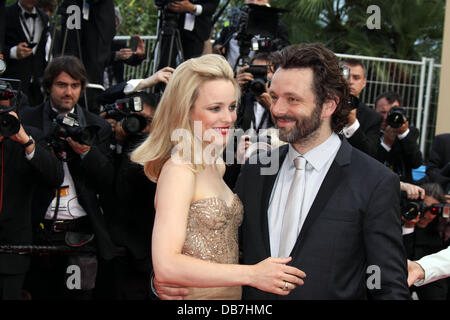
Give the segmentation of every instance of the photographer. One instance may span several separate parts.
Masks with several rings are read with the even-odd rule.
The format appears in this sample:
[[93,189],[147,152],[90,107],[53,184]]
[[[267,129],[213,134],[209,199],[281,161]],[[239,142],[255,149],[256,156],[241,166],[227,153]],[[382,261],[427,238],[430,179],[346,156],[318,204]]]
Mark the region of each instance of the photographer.
[[[241,102],[238,112],[236,123],[236,127],[245,130],[254,129],[256,133],[262,129],[266,129],[273,126],[272,119],[270,113],[271,99],[268,93],[268,85],[273,75],[273,66],[272,66],[269,53],[259,53],[251,60],[251,66],[245,66],[240,69],[236,76],[236,78],[244,94],[242,95]],[[247,72],[251,68],[255,74]],[[253,66],[263,66],[259,69]]]
[[[437,184],[433,183],[427,183],[422,186],[425,192],[425,196],[422,203],[419,202],[419,215],[411,220],[412,216],[407,219],[403,215],[402,219],[404,222],[404,233],[403,238],[408,260],[417,260],[425,256],[439,251],[445,248],[442,237],[440,233],[439,225],[443,221],[442,217],[442,209],[441,205],[446,203],[445,197],[441,187]],[[420,300],[446,299],[448,290],[446,280],[441,280],[415,289],[418,295]]]
[[[61,165],[53,156],[41,133],[37,128],[23,127],[19,120],[17,115],[10,106],[10,100],[1,98],[3,92],[0,91],[0,133],[1,165],[2,169],[1,180],[0,225],[0,245],[13,245],[26,246],[32,244],[32,228],[31,224],[32,196],[36,189],[46,189],[55,188],[62,183],[63,175],[63,170]],[[25,274],[29,268],[30,256],[14,253],[0,253],[0,300],[20,300]]]
[[[24,110],[22,116],[23,122],[41,129],[54,147],[56,155],[61,159],[64,169],[64,182],[53,193],[36,195],[41,205],[37,208],[38,220],[41,224],[43,240],[53,244],[86,249],[87,253],[77,253],[66,256],[50,256],[46,267],[38,265],[44,261],[37,259],[33,282],[36,288],[32,294],[42,298],[59,298],[88,299],[92,298],[97,272],[97,267],[102,261],[112,259],[118,252],[107,231],[105,220],[109,212],[104,209],[108,208],[105,197],[111,193],[114,179],[114,167],[109,146],[111,131],[109,124],[98,116],[80,107],[77,103],[87,81],[86,71],[80,60],[72,56],[63,56],[54,59],[46,69],[43,79],[43,87],[49,96],[49,100],[38,106]],[[71,273],[67,268],[71,265],[77,265],[81,270],[81,286],[69,289],[61,278]]]
[[112,263],[112,268],[114,283],[115,298],[129,300],[144,300],[150,298],[149,283],[152,266],[151,259],[151,239],[154,217],[154,196],[156,189],[156,184],[150,181],[144,173],[142,166],[130,161],[129,154],[150,134],[153,117],[156,107],[156,96],[141,92],[132,95],[131,97],[138,97],[142,100],[143,108],[138,114],[146,119],[146,126],[138,132],[131,132],[122,126],[123,121],[117,121],[115,125],[115,135],[117,143],[122,146],[122,152],[118,155],[114,197],[115,208],[113,217],[110,221],[110,228],[113,241],[119,246],[126,248],[128,255],[124,257],[116,257]]
[[[134,35],[130,41],[130,45],[128,46],[126,40],[113,40],[111,48],[111,54],[108,65],[105,69],[104,80],[103,84],[106,89],[116,84],[124,81],[124,64],[132,66],[138,66],[146,59],[145,44],[139,35]],[[115,6],[115,15],[116,31],[119,29],[122,19],[119,8]]]
[[35,105],[43,102],[43,96],[40,89],[41,85],[41,78],[47,63],[46,58],[49,48],[47,45],[49,28],[47,15],[42,10],[35,6],[36,0],[19,0],[18,2],[6,8],[6,23],[5,46],[3,52],[8,67],[2,77],[8,78],[19,79],[23,82],[21,90],[27,95],[31,105]]
[[417,140],[419,137],[419,130],[412,126],[410,126],[403,109],[398,107],[401,105],[401,99],[397,93],[393,92],[386,92],[377,97],[375,103],[375,110],[383,117],[383,121],[381,125],[381,141],[378,147],[376,158],[399,175],[401,181],[413,183],[412,170],[422,165],[422,155]]
[[[237,38],[239,30],[234,30],[233,27],[235,26],[227,26],[222,29],[220,33],[219,37],[215,42],[213,46],[213,53],[219,54],[225,56],[227,60],[233,68],[235,68],[238,58],[240,55],[240,47]],[[270,51],[275,51],[284,47],[290,45],[287,26],[283,23],[279,21],[277,27],[275,37],[272,39],[272,43],[277,43],[277,48]],[[244,0],[244,6],[250,4],[270,7],[269,0]]]
[[375,157],[379,143],[379,135],[382,118],[377,112],[370,108],[361,101],[359,101],[360,94],[366,85],[366,71],[364,66],[361,61],[353,59],[345,59],[340,63],[349,69],[349,77],[347,80],[350,90],[351,95],[358,98],[352,106],[353,110],[349,113],[347,125],[343,129],[343,133],[352,146],[360,150],[373,157]]
[[[205,40],[209,38],[212,26],[212,17],[219,3],[219,0],[156,0],[154,3],[163,8],[163,11],[168,11],[173,14],[179,14],[176,18],[177,28],[180,34],[180,37],[184,60],[202,55]],[[170,35],[162,35],[162,47],[160,60],[158,69],[168,66],[175,67],[175,59],[171,57],[171,64],[168,63],[169,59]],[[172,53],[175,55],[176,51]]]

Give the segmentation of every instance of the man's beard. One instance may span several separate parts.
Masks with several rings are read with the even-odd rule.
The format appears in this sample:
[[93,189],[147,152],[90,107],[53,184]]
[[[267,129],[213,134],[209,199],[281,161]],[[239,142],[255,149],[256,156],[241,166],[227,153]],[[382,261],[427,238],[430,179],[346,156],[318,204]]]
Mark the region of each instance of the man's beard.
[[71,105],[57,103],[55,100],[51,99],[51,106],[57,110],[58,112],[65,113],[69,112],[74,108],[75,104]]
[[295,121],[295,126],[290,129],[277,127],[279,130],[279,138],[280,140],[291,144],[305,142],[310,139],[313,138],[314,134],[320,126],[322,122],[321,119],[321,113],[322,109],[320,106],[316,106],[309,117],[304,117],[300,119],[295,119],[297,118],[287,116],[283,117],[273,117],[276,124],[278,119],[288,120]]

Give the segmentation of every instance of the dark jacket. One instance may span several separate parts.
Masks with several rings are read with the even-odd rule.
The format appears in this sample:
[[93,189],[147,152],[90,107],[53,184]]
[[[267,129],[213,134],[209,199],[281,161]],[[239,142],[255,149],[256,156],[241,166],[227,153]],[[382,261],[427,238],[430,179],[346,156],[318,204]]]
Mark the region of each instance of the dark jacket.
[[[64,174],[61,163],[52,155],[46,142],[43,138],[42,132],[35,128],[25,127],[25,131],[35,139],[35,153],[31,160],[26,160],[24,148],[17,143],[6,138],[0,145],[2,156],[0,166],[2,166],[2,183],[3,187],[2,194],[3,201],[0,213],[0,245],[32,245],[32,225],[31,221],[32,205],[32,198],[37,189],[50,191],[60,185],[63,181]],[[9,254],[0,254],[0,273],[13,274],[26,273],[29,263],[29,256],[25,255]]]
[[[406,256],[402,241],[399,204],[400,200],[399,178],[377,161],[355,149],[344,139],[340,148],[317,194],[290,255],[294,259],[288,264],[303,270],[307,275],[304,285],[296,288],[287,296],[278,296],[249,287],[244,287],[243,299],[322,299],[326,300],[359,299],[408,299]],[[235,189],[244,205],[245,216],[241,227],[243,263],[251,265],[259,262],[271,256],[267,213],[271,194],[279,169],[288,152],[288,145],[272,151],[272,159],[279,159],[279,164],[276,174],[266,175],[261,173],[262,164],[247,164],[243,167]],[[367,290],[366,281],[370,266],[378,266],[381,271],[381,281],[379,289]],[[265,167],[273,166],[273,161]],[[265,158],[261,163],[267,163]]]
[[413,183],[412,170],[422,166],[422,155],[417,140],[419,137],[419,130],[412,126],[408,127],[410,131],[404,139],[400,140],[396,138],[389,152],[379,143],[376,158],[399,175],[401,181],[411,183]]
[[[117,252],[106,227],[105,216],[109,214],[110,203],[105,202],[113,187],[114,175],[114,166],[109,145],[111,137],[111,128],[109,124],[98,116],[77,106],[76,111],[79,118],[84,117],[87,126],[95,125],[100,127],[97,136],[90,150],[84,158],[74,154],[68,162],[68,166],[74,181],[75,187],[77,191],[79,203],[87,213],[92,226],[100,256],[105,259],[111,259]],[[45,136],[49,137],[51,131],[53,112],[50,107],[49,101],[38,106],[24,109],[22,112],[21,118],[24,123],[37,127],[43,131]],[[52,193],[38,194],[38,202],[35,214],[38,220],[44,219],[47,208],[53,199],[56,189]]]
[[33,80],[39,87],[40,83],[40,79],[42,76],[46,66],[45,55],[45,48],[48,37],[48,17],[43,11],[36,7],[38,15],[43,24],[43,30],[38,44],[36,54],[30,56],[24,59],[19,60],[10,58],[10,49],[22,42],[29,42],[22,28],[20,21],[20,16],[21,10],[17,3],[16,3],[6,8],[6,23],[5,46],[3,52],[7,65],[7,69],[2,77],[22,80],[22,90],[27,94],[30,86],[30,82],[33,76]]
[[352,146],[375,158],[376,156],[380,140],[379,134],[383,117],[379,113],[365,105],[365,104],[361,102],[357,110],[357,118],[360,124],[360,127],[348,140]]
[[433,141],[430,153],[429,160],[426,165],[426,174],[429,178],[431,182],[435,182],[440,184],[447,194],[450,190],[450,134],[442,134],[436,136]]

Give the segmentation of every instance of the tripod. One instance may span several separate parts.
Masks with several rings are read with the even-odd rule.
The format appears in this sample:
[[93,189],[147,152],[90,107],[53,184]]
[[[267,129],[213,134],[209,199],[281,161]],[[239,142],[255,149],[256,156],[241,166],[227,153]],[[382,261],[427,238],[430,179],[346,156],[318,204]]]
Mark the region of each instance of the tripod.
[[178,22],[179,14],[170,12],[167,8],[158,8],[157,37],[153,53],[154,58],[153,69],[153,73],[162,68],[168,66],[175,68],[176,66],[176,58],[179,57],[180,62],[184,62],[184,57],[180,32],[178,28]]

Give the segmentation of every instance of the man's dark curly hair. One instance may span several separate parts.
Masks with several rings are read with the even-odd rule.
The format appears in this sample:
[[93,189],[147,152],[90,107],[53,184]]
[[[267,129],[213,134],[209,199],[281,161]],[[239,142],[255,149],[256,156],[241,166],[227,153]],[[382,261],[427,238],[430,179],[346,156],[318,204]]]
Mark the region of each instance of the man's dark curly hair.
[[277,52],[272,55],[272,60],[275,70],[279,68],[285,69],[306,68],[311,68],[314,74],[313,87],[317,104],[321,109],[324,102],[328,100],[335,100],[337,107],[332,117],[331,127],[334,132],[339,133],[348,122],[348,115],[351,110],[348,103],[349,95],[349,88],[340,68],[338,59],[334,53],[319,43],[313,43],[311,44],[305,44],[289,46]]

